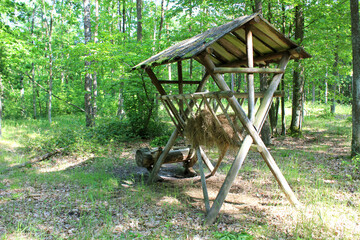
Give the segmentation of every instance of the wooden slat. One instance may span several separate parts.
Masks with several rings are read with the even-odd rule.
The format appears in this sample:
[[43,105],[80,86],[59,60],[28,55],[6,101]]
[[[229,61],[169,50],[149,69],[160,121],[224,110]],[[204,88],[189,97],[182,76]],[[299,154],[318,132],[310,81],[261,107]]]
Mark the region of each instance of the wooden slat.
[[225,59],[227,60],[225,61],[232,61],[237,60],[237,57],[228,52],[226,49],[217,43],[215,43],[217,42],[213,43],[210,47],[214,49],[214,51],[218,53],[220,55]]
[[229,52],[235,56],[240,59],[244,58],[246,54],[244,53],[229,41],[224,38],[222,38],[218,40],[218,43],[223,47]]
[[242,55],[246,55],[246,44],[239,39],[235,36],[233,34],[229,33],[230,34],[226,34],[223,38],[224,40],[228,41],[232,44],[244,54]]
[[257,25],[252,25],[251,27],[251,31],[252,29],[254,35],[259,39],[268,45],[272,48],[278,50],[278,51],[284,48],[283,44],[279,43],[272,38],[270,36],[263,32],[259,30],[256,26]]
[[[256,51],[259,55],[263,55],[268,53],[272,53],[273,52],[272,49],[271,49],[266,46],[261,42],[258,39],[254,38],[253,41],[254,51]],[[243,28],[240,29],[235,32],[240,36],[245,36],[245,29],[241,29]]]
[[284,50],[285,47],[285,49],[293,47],[294,45],[291,41],[287,40],[281,33],[276,30],[271,28],[267,25],[263,23],[257,23],[252,26],[254,26],[262,32],[268,36],[280,45]]

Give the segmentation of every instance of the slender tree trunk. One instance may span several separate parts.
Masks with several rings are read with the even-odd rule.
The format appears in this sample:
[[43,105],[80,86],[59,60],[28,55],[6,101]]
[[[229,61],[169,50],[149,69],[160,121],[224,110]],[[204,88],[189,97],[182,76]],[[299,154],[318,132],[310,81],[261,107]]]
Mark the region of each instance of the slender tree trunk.
[[354,156],[360,154],[360,50],[359,15],[359,0],[350,0],[351,12],[351,24],[352,40],[353,72],[353,79],[352,83],[353,83],[352,93],[353,97],[352,106],[352,134],[351,151],[351,155]]
[[140,42],[141,42],[143,37],[142,32],[142,0],[136,0],[137,17],[137,41]]
[[260,0],[255,0],[255,7],[254,11],[255,13],[258,12],[262,15],[262,1]]
[[[97,76],[97,72],[95,71],[93,75],[92,92],[93,93],[92,100],[92,118],[94,119],[94,123],[92,124],[95,124],[95,118],[97,114],[97,99],[98,89],[97,91],[98,85]],[[95,25],[94,38],[94,43],[97,44],[98,42],[98,37],[99,19],[99,4],[98,0],[95,0],[95,15],[96,21]],[[95,54],[97,54],[96,52]]]
[[[304,84],[304,80],[302,76],[302,73],[304,69],[299,60],[295,60],[293,76],[293,90],[292,111],[292,115],[291,124],[290,128],[291,132],[301,132],[302,110],[303,104]],[[304,33],[304,19],[302,6],[298,5],[295,9],[295,39],[301,43],[303,39]]]
[[125,12],[126,6],[126,0],[123,0],[122,3],[122,15],[123,19],[122,24],[122,32],[125,33],[126,29],[126,10]]
[[277,130],[278,114],[279,110],[280,102],[279,98],[275,98],[271,105],[271,107],[269,111],[269,116],[271,131],[271,136],[273,136],[277,135]]
[[123,117],[123,101],[124,103],[123,92],[124,82],[121,82],[120,84],[119,93],[118,104],[117,115],[121,120]]
[[231,91],[234,91],[235,87],[235,74],[233,73],[231,73],[231,82],[230,87]]
[[[86,126],[89,127],[94,125],[94,121],[92,117],[92,113],[91,100],[92,76],[89,71],[89,68],[91,64],[90,61],[85,60],[85,72],[86,70],[84,85],[85,94],[84,95],[85,110],[86,118]],[[84,8],[84,28],[85,44],[89,43],[91,40],[91,28],[90,7],[90,0],[83,0]]]
[[162,0],[161,3],[161,15],[160,19],[159,30],[158,39],[161,39],[161,36],[163,27],[165,12],[164,4],[164,0]]
[[172,70],[171,63],[169,63],[168,65],[167,63],[168,73],[168,80],[172,80]]
[[[33,118],[36,119],[37,117],[36,97],[36,86],[33,80],[32,85],[32,96],[33,114]],[[31,31],[31,35],[33,39],[32,41],[32,45],[35,46],[34,35],[34,27],[35,13],[36,7],[35,5],[33,11],[32,16]],[[35,79],[35,65],[33,61],[32,64],[32,71],[31,69],[32,78]]]
[[313,80],[312,85],[312,103],[314,104],[316,100],[316,92],[315,83]]
[[332,98],[331,113],[334,114],[335,114],[336,100],[337,82],[339,77],[338,64],[339,59],[338,50],[338,46],[335,46],[335,61],[333,67],[334,74],[335,80],[332,84],[331,86],[332,90]]
[[324,102],[326,106],[328,102],[328,84],[327,77],[328,73],[327,75],[327,69],[326,72],[325,78],[325,82],[324,86],[325,84],[324,95]]
[[48,110],[48,118],[50,125],[52,121],[52,114],[51,116],[52,110],[52,100],[53,82],[53,66],[52,47],[52,39],[53,21],[53,17],[55,9],[55,0],[53,2],[53,7],[51,13],[50,19],[49,38],[48,48],[49,52],[49,87]]
[[121,5],[120,0],[118,0],[117,3],[117,11],[118,25],[118,29],[120,33],[122,28],[121,12]]
[[21,116],[24,117],[25,117],[26,113],[25,104],[25,98],[24,94],[25,96],[24,81],[23,76],[21,76],[20,79],[20,84],[21,88],[20,91],[21,107]]
[[0,139],[2,136],[2,102],[3,90],[2,79],[2,75],[0,72]]

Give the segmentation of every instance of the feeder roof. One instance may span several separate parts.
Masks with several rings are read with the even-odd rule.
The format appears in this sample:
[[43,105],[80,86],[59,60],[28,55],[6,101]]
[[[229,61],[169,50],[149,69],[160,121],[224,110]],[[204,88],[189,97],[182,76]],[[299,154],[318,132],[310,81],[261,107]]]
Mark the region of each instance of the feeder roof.
[[247,16],[243,16],[223,25],[213,28],[193,37],[180,42],[155,55],[133,67],[133,70],[136,69],[161,65],[193,58],[199,60],[198,56],[205,52],[209,48],[211,48],[210,54],[212,59],[217,67],[222,66],[245,66],[247,62],[246,47],[246,32],[245,28],[249,27],[253,35],[254,64],[265,64],[271,62],[278,62],[282,56],[282,52],[289,51],[292,59],[308,58],[312,56],[276,29],[258,13],[255,14]]

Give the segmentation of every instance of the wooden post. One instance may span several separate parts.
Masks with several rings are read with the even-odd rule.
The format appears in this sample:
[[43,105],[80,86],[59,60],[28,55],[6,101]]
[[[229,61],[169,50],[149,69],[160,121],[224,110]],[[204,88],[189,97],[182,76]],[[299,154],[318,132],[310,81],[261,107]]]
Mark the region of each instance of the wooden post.
[[[249,134],[245,138],[242,145],[222,186],[206,218],[206,224],[209,225],[213,223],[220,209],[241,166],[250,148],[253,141],[262,149],[261,155],[264,159],[289,201],[295,206],[300,204],[291,189],[265,145],[262,141],[255,127],[260,130],[261,125],[264,119],[267,115],[268,109],[272,100],[272,96],[276,89],[283,74],[276,74],[274,77],[269,87],[266,92],[262,103],[259,109],[255,123],[255,126],[250,121],[234,96],[229,99],[229,103]],[[203,60],[206,68],[222,90],[229,90],[228,86],[220,74],[213,74],[211,71],[215,66],[209,57],[206,54]],[[290,57],[287,53],[281,60],[280,65],[284,66],[284,71]]]
[[203,168],[202,162],[202,158],[200,150],[200,148],[196,148],[196,152],[198,160],[199,168],[201,176],[202,187],[204,199],[205,206],[206,212],[209,212],[210,208],[208,193],[206,184],[206,180]]
[[[248,118],[252,121],[254,120],[255,114],[254,103],[255,99],[254,94],[254,74],[250,73],[247,75],[248,77]],[[250,26],[246,26],[246,40],[248,64],[248,68],[252,68],[254,67],[253,58],[253,37],[251,29],[250,31]]]
[[[177,63],[178,73],[178,88],[179,94],[183,94],[183,80],[182,65],[182,61],[178,61]],[[182,111],[183,111],[183,102],[181,99],[179,102],[179,110]]]

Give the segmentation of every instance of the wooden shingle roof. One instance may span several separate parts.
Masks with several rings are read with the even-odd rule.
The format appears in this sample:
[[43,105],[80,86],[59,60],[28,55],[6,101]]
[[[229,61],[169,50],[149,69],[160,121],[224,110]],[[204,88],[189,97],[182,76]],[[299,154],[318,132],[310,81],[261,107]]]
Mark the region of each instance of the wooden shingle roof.
[[312,56],[276,29],[260,15],[257,13],[249,16],[243,16],[223,25],[210,29],[203,33],[180,42],[155,55],[133,67],[135,69],[157,66],[192,58],[200,60],[196,57],[205,52],[207,48],[211,48],[211,57],[216,66],[245,66],[247,62],[246,47],[246,27],[252,31],[253,37],[254,60],[255,64],[265,64],[271,62],[279,62],[283,52],[289,51],[292,59],[308,58]]

